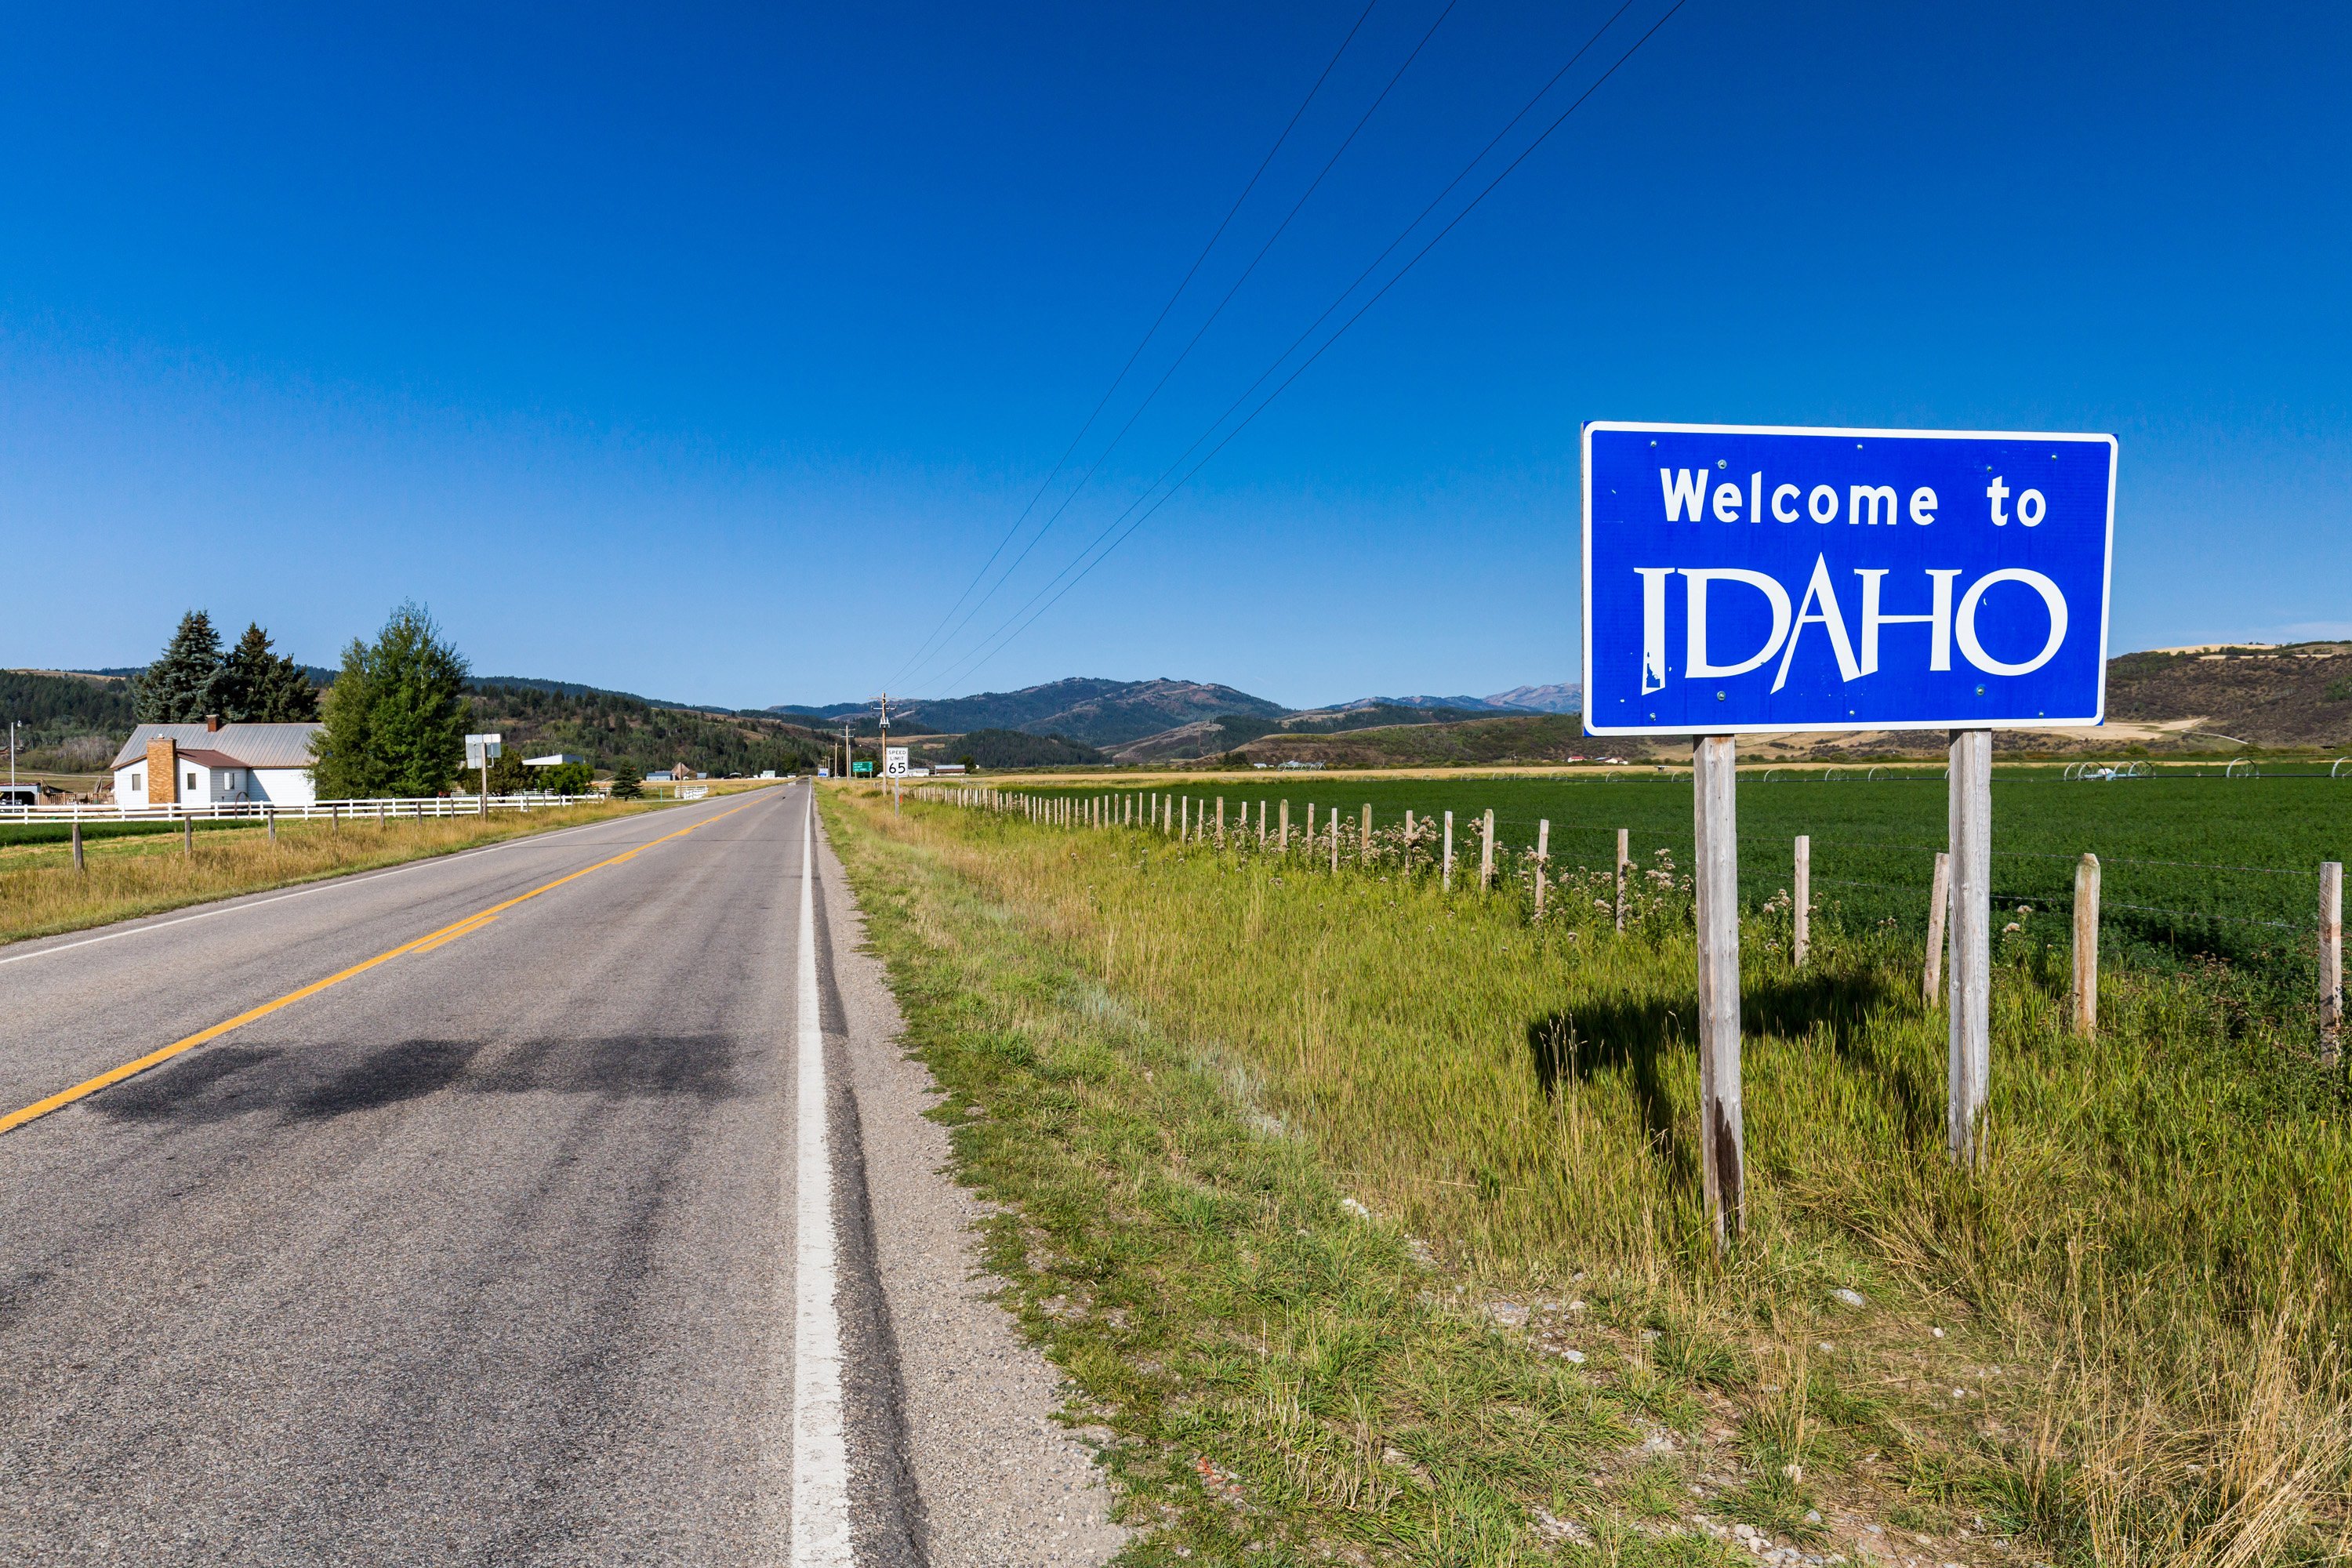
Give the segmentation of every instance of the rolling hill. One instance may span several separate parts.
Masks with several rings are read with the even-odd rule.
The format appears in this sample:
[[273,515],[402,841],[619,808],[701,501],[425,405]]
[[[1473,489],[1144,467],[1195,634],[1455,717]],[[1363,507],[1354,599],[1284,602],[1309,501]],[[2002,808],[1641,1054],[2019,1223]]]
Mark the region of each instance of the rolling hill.
[[[1226,686],[1163,679],[1128,682],[1092,678],[1072,678],[1015,691],[951,699],[915,700],[892,705],[892,729],[957,734],[984,729],[1014,730],[1035,735],[1058,734],[1092,747],[1114,747],[1186,724],[1230,714],[1279,719],[1292,710]],[[856,713],[856,733],[870,736],[877,731],[870,705],[836,705],[827,708],[778,706],[768,712],[819,722]]]

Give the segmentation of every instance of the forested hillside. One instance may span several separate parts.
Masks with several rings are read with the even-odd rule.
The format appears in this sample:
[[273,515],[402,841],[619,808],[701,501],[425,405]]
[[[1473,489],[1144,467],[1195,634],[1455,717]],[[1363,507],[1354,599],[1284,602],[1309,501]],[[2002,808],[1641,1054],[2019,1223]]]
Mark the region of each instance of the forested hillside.
[[565,752],[584,755],[595,768],[621,776],[637,776],[684,763],[692,770],[713,774],[805,772],[827,754],[827,742],[803,726],[777,720],[663,708],[624,694],[583,689],[575,692],[482,683],[469,688],[473,730],[502,734],[505,748],[530,755]]
[[0,671],[0,726],[12,719],[23,724],[17,734],[18,763],[23,770],[85,773],[100,770],[108,764],[134,723],[131,683],[125,679],[23,670]]

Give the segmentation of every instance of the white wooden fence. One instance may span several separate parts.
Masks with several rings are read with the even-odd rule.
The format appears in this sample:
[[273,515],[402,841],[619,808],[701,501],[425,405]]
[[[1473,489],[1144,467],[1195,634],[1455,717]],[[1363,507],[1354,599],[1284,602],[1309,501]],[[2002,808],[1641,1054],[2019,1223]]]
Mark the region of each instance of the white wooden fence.
[[484,797],[478,795],[323,801],[304,805],[249,801],[206,804],[168,804],[141,806],[77,803],[63,805],[0,807],[0,823],[140,822],[170,823],[234,819],[386,821],[473,816],[488,811],[528,811],[556,808],[604,798],[600,793],[564,796],[549,794],[523,794]]

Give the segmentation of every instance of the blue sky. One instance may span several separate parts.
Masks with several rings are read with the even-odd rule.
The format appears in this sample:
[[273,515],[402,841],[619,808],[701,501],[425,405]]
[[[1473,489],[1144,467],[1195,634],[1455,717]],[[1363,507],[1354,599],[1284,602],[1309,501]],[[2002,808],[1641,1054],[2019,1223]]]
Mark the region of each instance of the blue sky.
[[[2121,438],[2114,646],[2352,634],[2352,300],[2347,300],[2352,15],[2341,7],[1773,5],[1692,0],[1339,343],[1096,571],[992,655],[985,640],[1192,441],[1615,8],[1457,3],[1380,0],[1077,459],[1089,465],[1423,37],[1429,42],[1189,357],[1004,587],[939,655],[910,661],[1041,483],[1360,12],[1339,5],[725,8],[16,8],[0,26],[0,531],[7,555],[0,665],[143,662],[192,605],[321,662],[404,596],[426,601],[477,666],[744,706],[1018,686],[1070,673],[1215,679],[1299,705],[1377,692],[1479,692],[1577,674],[1576,428],[1591,418],[2114,431]],[[1528,124],[1546,122],[1673,3],[1638,0]]]

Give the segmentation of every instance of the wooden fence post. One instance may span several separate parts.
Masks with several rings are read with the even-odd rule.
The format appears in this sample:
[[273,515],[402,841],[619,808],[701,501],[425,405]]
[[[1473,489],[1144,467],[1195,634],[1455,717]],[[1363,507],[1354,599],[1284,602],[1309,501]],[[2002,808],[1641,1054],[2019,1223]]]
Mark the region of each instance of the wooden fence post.
[[1290,811],[1286,798],[1279,803],[1277,853],[1286,856],[1290,831]]
[[83,839],[80,821],[77,814],[71,825],[71,855],[74,869],[78,874],[86,872]]
[[277,834],[274,806],[265,805],[264,812],[268,841],[273,844],[277,841]]
[[[1259,850],[1263,852],[1266,847],[1268,832],[1266,819],[1265,802],[1262,799],[1258,802],[1257,819],[1257,842]],[[1244,814],[1246,815],[1246,804]]]
[[2342,911],[2343,865],[2339,861],[2323,862],[2320,876],[2319,984],[2319,1024],[2322,1059],[2332,1066],[2339,1058],[2343,1020]]
[[1330,841],[1329,855],[1329,870],[1335,878],[1339,868],[1339,849],[1340,831],[1338,826],[1339,818],[1338,813],[1335,807],[1328,815],[1328,833]]
[[1215,813],[1215,839],[1217,847],[1222,850],[1226,845],[1226,819],[1224,797],[1219,795],[1216,799]]
[[1630,864],[1629,829],[1621,827],[1616,832],[1615,888],[1615,929],[1622,933],[1625,928],[1627,906],[1627,885]]
[[184,857],[192,857],[193,849],[193,816],[184,811],[182,816],[184,834]]
[[1304,843],[1310,852],[1316,837],[1316,809],[1313,802],[1307,802],[1305,826]]
[[2091,1038],[2096,1035],[2099,973],[2099,912],[2101,877],[2100,864],[2095,853],[2083,854],[2075,873],[2074,912],[2074,1029],[2076,1034]]
[[1417,843],[1415,813],[1408,807],[1404,816],[1404,846],[1402,857],[1402,871],[1409,875],[1412,868],[1412,855]]
[[1695,744],[1695,839],[1701,1083],[1700,1099],[1702,1174],[1706,1205],[1719,1249],[1744,1230],[1744,1150],[1741,1080],[1735,741],[1729,736],[1701,737]]
[[1939,850],[1935,858],[1923,973],[1923,1005],[1931,1009],[1938,1004],[1941,991],[1947,919],[1949,904],[1949,854]]
[[1948,796],[1950,817],[1952,909],[1950,917],[1948,1127],[1952,1156],[1957,1164],[1980,1163],[1985,1151],[1980,1131],[1990,1089],[1990,731],[1963,730],[1953,732],[1950,753]]
[[1369,868],[1372,862],[1372,807],[1368,802],[1361,808],[1361,825],[1360,858],[1363,865]]
[[1450,810],[1444,812],[1444,839],[1442,890],[1450,891],[1452,872],[1454,861],[1454,813]]
[[1495,822],[1493,809],[1488,809],[1484,815],[1482,821],[1482,844],[1480,879],[1481,891],[1491,890],[1495,861]]
[[1792,963],[1799,967],[1808,961],[1810,943],[1810,835],[1800,835],[1794,840],[1793,895],[1792,912]]
[[1534,900],[1534,914],[1539,921],[1545,910],[1548,879],[1548,860],[1549,819],[1540,819],[1536,854]]

